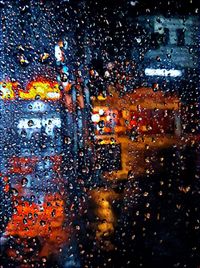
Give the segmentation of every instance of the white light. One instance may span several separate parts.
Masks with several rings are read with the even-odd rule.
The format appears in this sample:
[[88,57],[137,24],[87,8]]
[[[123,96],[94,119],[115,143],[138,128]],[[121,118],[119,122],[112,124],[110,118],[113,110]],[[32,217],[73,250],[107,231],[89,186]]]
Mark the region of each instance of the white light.
[[104,110],[102,109],[99,110],[99,115],[103,115],[104,114]]
[[45,133],[50,136],[54,134],[53,133],[55,127],[60,128],[61,128],[61,119],[59,118],[42,118],[44,119],[34,118],[28,119],[24,118],[26,119],[21,119],[18,124],[18,129],[25,129],[29,130],[29,136],[31,136],[31,133],[38,130],[39,129],[41,130],[42,125],[45,129]]
[[107,115],[109,116],[106,116],[106,120],[109,122],[111,120],[111,116]]
[[55,48],[55,56],[57,61],[62,61],[63,59],[63,53],[60,47],[58,46],[60,45],[56,45]]
[[57,128],[61,128],[61,122],[60,118],[45,118],[41,120],[42,122],[42,127],[43,125],[45,129],[45,133],[47,133],[49,135],[53,135],[54,128],[57,127]]
[[7,96],[10,95],[11,91],[9,88],[3,87],[1,84],[0,87],[0,91],[2,92],[2,96],[0,96],[0,99],[2,99]]
[[60,97],[60,93],[54,92],[49,92],[48,94],[47,92],[47,97],[51,99],[59,99]]
[[106,70],[104,75],[106,78],[110,77],[110,73],[107,71]]
[[91,118],[92,120],[92,122],[96,122],[96,123],[100,121],[100,117],[99,114],[93,114]]
[[145,75],[150,76],[164,76],[175,77],[182,76],[182,71],[178,70],[169,69],[171,70],[163,69],[156,69],[146,68],[145,71]]
[[41,128],[41,120],[36,118],[32,118],[30,119],[21,119],[18,124],[18,128],[21,129],[37,129]]
[[130,4],[132,6],[137,6],[135,5],[139,2],[137,1],[131,1]]

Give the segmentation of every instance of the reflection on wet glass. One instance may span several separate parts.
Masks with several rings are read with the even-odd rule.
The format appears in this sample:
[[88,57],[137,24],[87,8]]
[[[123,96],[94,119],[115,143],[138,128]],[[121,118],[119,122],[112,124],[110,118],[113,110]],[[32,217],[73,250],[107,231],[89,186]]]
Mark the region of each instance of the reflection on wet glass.
[[199,160],[199,14],[198,3],[194,1],[130,1],[121,0],[111,1],[69,0],[47,1],[9,0],[0,2],[0,198],[0,267],[149,267],[200,267],[199,242]]

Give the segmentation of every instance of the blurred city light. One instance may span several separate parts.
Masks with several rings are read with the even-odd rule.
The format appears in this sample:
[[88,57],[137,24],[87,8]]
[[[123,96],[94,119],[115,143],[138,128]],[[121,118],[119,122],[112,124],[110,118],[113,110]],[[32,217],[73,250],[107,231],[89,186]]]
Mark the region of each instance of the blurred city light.
[[178,77],[182,76],[182,71],[178,70],[171,69],[167,70],[168,69],[156,69],[146,68],[145,71],[145,75],[150,76],[158,76],[173,77]]

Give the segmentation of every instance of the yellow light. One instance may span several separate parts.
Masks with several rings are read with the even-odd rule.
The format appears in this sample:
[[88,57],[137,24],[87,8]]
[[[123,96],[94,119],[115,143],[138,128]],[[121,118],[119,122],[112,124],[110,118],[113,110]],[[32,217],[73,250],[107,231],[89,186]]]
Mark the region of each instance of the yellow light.
[[37,82],[37,81],[35,82],[31,82],[29,86],[28,84],[28,91],[26,92],[20,91],[19,93],[19,97],[22,99],[34,99],[37,97],[42,100],[46,99],[53,100],[57,100],[60,98],[61,94],[60,95],[59,85],[56,83],[55,82],[52,86],[49,82],[45,81],[41,81]]
[[109,121],[111,120],[111,116],[107,115],[109,116],[106,116],[106,120]]
[[0,99],[14,99],[14,92],[12,88],[12,83],[8,82],[9,83],[0,82]]
[[104,96],[100,95],[96,98],[101,101],[103,100],[106,100],[107,97],[102,97]]

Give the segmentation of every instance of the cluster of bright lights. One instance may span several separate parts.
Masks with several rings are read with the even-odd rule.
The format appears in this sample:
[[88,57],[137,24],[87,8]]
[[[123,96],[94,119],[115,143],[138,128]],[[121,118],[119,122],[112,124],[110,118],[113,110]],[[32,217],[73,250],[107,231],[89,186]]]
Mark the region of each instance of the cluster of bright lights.
[[100,121],[101,117],[102,116],[107,119],[105,120],[108,122],[112,119],[113,115],[109,114],[110,115],[106,115],[104,109],[101,108],[98,110],[95,111],[99,113],[94,113],[91,117],[92,122],[97,123]]
[[92,122],[97,123],[100,121],[100,117],[104,115],[105,112],[104,109],[101,108],[95,112],[99,112],[97,113],[95,113],[91,116]]
[[56,100],[60,98],[60,92],[58,83],[51,83],[47,81],[31,81],[27,86],[27,92],[20,91],[19,94],[21,99],[34,99],[38,96],[43,100],[45,99]]

